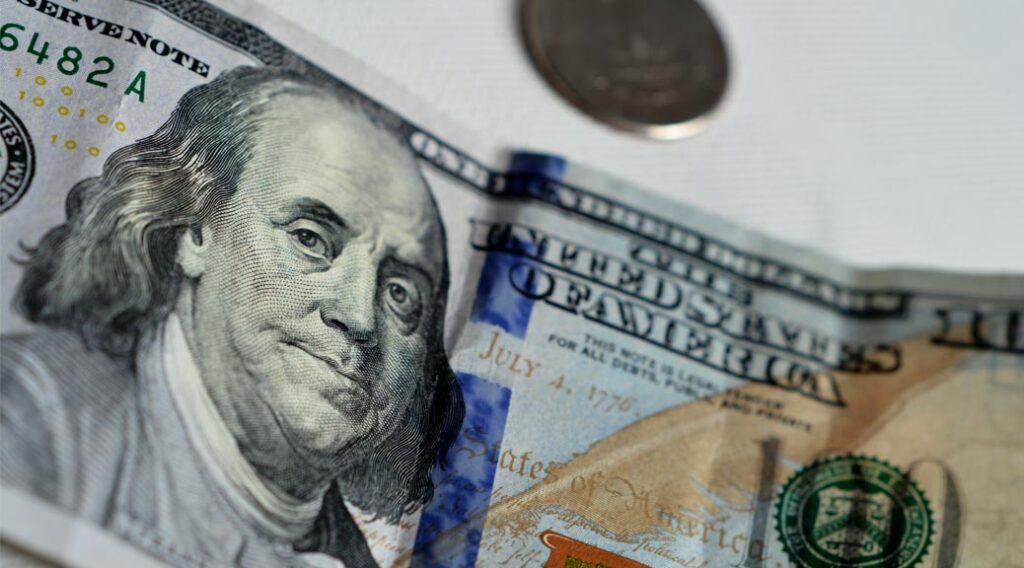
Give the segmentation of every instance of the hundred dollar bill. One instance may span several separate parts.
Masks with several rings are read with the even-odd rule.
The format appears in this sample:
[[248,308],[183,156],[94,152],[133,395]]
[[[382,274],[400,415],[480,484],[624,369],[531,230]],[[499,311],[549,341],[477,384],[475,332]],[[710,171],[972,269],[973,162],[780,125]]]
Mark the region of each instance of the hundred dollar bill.
[[353,60],[252,6],[187,0],[5,0],[0,15],[0,318],[0,516],[5,562],[27,562],[24,551],[73,566],[785,566],[1013,566],[1022,564],[1024,438],[1024,276],[854,269],[815,252],[771,239],[553,155],[511,151],[469,135]]

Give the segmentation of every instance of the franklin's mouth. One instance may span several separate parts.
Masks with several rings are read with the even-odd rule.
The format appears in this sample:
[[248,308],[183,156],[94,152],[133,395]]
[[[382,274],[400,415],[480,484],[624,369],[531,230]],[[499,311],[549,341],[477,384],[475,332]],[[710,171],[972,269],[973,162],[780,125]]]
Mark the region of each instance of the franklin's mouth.
[[341,364],[335,359],[329,356],[323,355],[317,352],[297,341],[283,341],[284,344],[298,349],[310,356],[321,361],[326,365],[335,373],[365,392],[367,391],[367,387],[364,381],[351,373],[343,370]]

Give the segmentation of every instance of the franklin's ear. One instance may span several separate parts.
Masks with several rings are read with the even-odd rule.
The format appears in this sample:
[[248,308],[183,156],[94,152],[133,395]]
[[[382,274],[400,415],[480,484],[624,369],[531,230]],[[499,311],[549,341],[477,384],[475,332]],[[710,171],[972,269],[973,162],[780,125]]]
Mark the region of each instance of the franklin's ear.
[[183,272],[190,278],[195,279],[199,278],[205,271],[209,249],[208,231],[205,226],[192,226],[181,232],[179,236],[178,249],[176,259]]

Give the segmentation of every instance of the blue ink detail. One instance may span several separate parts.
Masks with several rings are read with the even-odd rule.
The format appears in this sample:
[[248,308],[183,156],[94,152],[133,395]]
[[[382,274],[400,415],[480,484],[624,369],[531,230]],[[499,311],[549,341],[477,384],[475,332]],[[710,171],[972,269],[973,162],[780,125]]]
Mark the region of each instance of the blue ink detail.
[[[513,336],[521,339],[525,337],[533,307],[533,301],[516,291],[511,284],[509,276],[511,268],[516,264],[530,261],[500,253],[487,254],[481,273],[470,317],[471,321],[488,323],[496,326]],[[557,181],[561,180],[565,173],[566,163],[564,159],[558,156],[525,152],[513,154],[509,173],[514,175],[537,176]],[[525,250],[526,256],[538,252],[535,250]],[[532,246],[528,243],[521,243],[521,247],[528,248]]]
[[456,373],[466,404],[466,414],[462,430],[447,454],[448,468],[436,467],[433,473],[435,492],[433,498],[422,513],[414,546],[412,568],[456,567],[473,566],[477,557],[482,530],[493,486],[511,395],[511,390],[468,373]]
[[513,154],[509,170],[505,176],[505,186],[501,192],[507,196],[520,196],[538,198],[542,200],[548,200],[552,198],[549,186],[550,182],[561,182],[565,172],[566,166],[565,160],[559,156],[524,152]]
[[542,176],[555,181],[561,181],[565,173],[566,165],[565,159],[555,155],[526,152],[518,152],[513,154],[509,170],[510,174],[522,174],[538,176]]
[[488,323],[499,327],[509,334],[520,339],[525,337],[533,307],[533,300],[522,295],[511,285],[510,272],[514,265],[525,261],[517,257],[501,253],[489,253],[485,259],[470,316],[471,321]]

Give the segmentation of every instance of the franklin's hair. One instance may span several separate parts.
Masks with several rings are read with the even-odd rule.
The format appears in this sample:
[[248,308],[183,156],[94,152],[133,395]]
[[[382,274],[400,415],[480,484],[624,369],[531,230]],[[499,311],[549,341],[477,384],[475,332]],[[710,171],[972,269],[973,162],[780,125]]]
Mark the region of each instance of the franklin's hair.
[[[408,147],[401,136],[398,118],[343,86],[280,69],[239,67],[185,93],[170,117],[156,132],[111,154],[99,176],[82,180],[71,189],[66,200],[66,222],[48,232],[34,249],[30,249],[14,304],[32,322],[77,332],[89,348],[98,349],[115,358],[131,358],[144,335],[161,324],[171,312],[185,277],[175,260],[180,235],[207,220],[236,189],[237,182],[252,152],[254,134],[272,99],[291,93],[339,101],[392,137],[401,148]],[[436,461],[443,460],[460,427],[465,410],[461,390],[450,368],[443,348],[443,324],[449,276],[446,255],[442,278],[435,299],[435,322],[424,322],[430,356],[415,396],[424,404],[410,412],[392,436],[364,452],[358,463],[351,464],[337,481],[343,496],[363,509],[392,521],[430,500],[434,490],[430,475]]]

